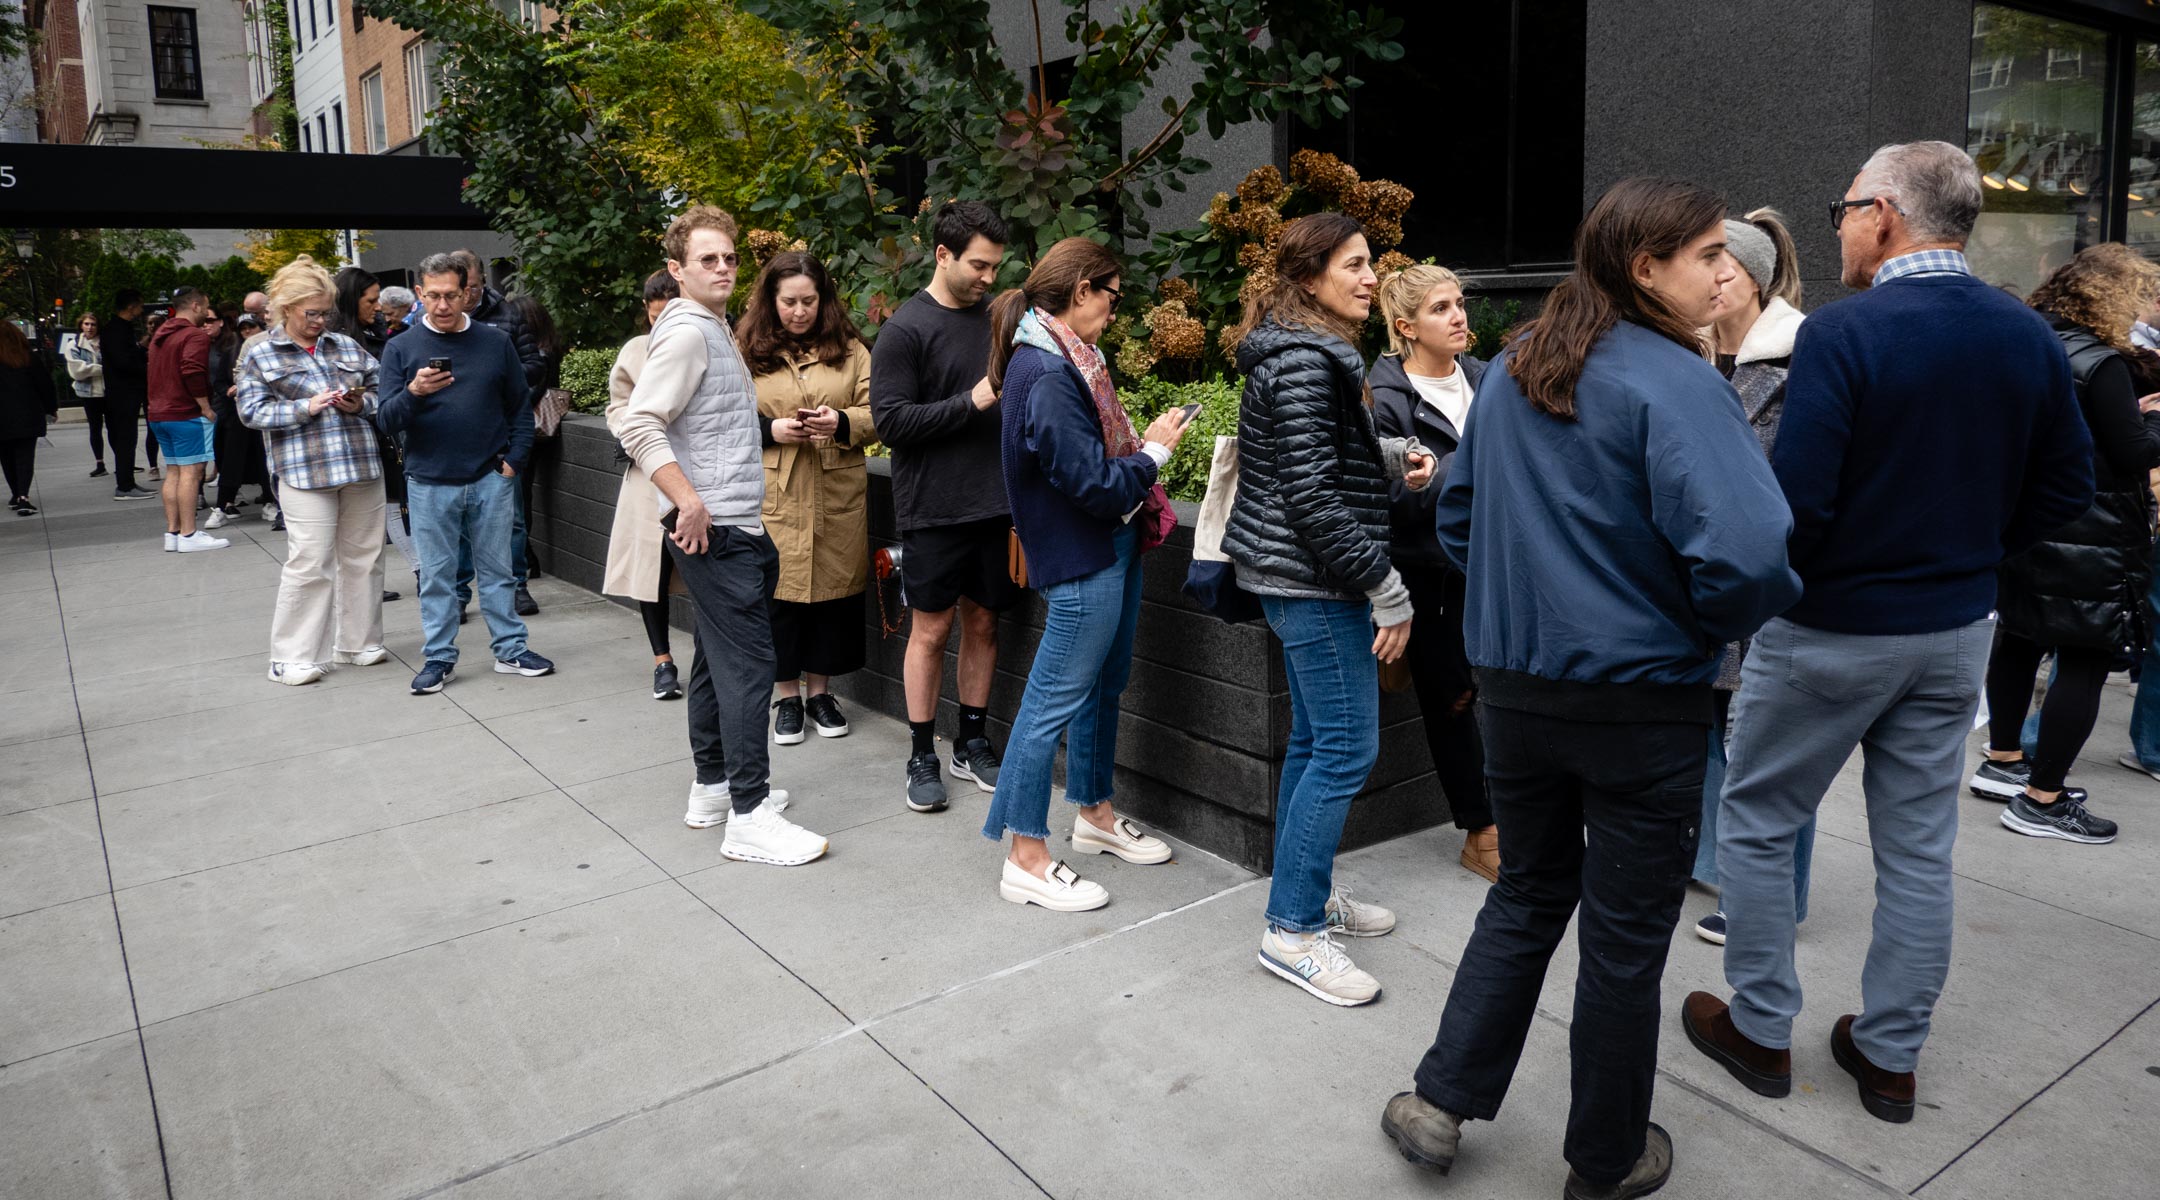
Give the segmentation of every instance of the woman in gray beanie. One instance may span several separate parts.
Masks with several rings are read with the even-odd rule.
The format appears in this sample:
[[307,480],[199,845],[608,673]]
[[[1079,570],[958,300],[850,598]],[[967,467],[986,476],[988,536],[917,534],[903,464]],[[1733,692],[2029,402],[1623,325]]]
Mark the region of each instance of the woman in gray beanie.
[[[1753,210],[1740,220],[1726,219],[1727,251],[1742,271],[1722,292],[1707,336],[1713,343],[1717,368],[1732,384],[1767,457],[1777,437],[1794,339],[1804,317],[1799,310],[1801,287],[1792,237],[1776,211],[1766,208]],[[1717,819],[1724,774],[1731,697],[1737,691],[1747,642],[1729,646],[1715,683],[1718,696],[1717,724],[1711,729],[1699,847],[1693,877],[1706,886],[1717,886]],[[1796,913],[1805,921],[1815,824],[1812,819],[1800,832],[1795,852]],[[1697,935],[1718,945],[1725,942],[1724,915],[1721,910],[1704,917],[1696,926]]]

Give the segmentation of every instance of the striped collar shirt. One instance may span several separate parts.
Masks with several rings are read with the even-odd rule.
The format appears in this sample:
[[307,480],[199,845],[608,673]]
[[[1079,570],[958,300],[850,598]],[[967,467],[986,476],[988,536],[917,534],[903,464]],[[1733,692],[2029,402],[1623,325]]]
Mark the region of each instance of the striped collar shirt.
[[1962,274],[1969,275],[1973,274],[1966,256],[1959,250],[1937,248],[1917,251],[1889,259],[1879,267],[1871,282],[1871,286],[1878,286],[1896,279],[1917,276]]
[[[295,344],[280,327],[265,335],[246,350],[236,373],[238,411],[244,424],[265,432],[273,471],[281,485],[308,490],[330,489],[381,477],[380,442],[374,426],[378,364],[358,343],[340,334],[326,332],[318,339],[313,353]],[[308,399],[322,392],[356,386],[364,390],[363,411],[350,415],[331,407],[310,415]]]

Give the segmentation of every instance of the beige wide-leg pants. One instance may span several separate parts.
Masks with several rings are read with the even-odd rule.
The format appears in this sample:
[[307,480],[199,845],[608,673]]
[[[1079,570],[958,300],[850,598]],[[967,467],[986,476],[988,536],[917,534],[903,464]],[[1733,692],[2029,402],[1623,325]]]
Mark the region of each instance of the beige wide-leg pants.
[[274,662],[330,666],[337,652],[353,653],[383,644],[382,594],[384,573],[385,493],[383,481],[376,479],[328,489],[304,490],[286,484],[278,490],[288,534],[288,553],[273,619],[271,655]]

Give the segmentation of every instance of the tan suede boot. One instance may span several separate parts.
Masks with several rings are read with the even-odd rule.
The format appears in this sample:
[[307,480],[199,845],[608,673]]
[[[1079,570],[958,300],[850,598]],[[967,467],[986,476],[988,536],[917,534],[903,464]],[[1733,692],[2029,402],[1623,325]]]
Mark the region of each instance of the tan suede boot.
[[1500,863],[1497,827],[1489,826],[1483,829],[1468,832],[1459,859],[1462,866],[1492,883],[1497,883]]

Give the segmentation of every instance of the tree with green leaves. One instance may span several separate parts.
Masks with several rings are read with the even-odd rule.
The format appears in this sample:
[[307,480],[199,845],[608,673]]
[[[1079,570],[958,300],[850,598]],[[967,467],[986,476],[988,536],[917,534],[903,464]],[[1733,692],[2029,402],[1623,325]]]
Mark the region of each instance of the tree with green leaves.
[[195,242],[181,230],[144,228],[140,229],[109,229],[102,231],[100,240],[103,250],[128,258],[141,258],[157,254],[176,259],[195,251]]

